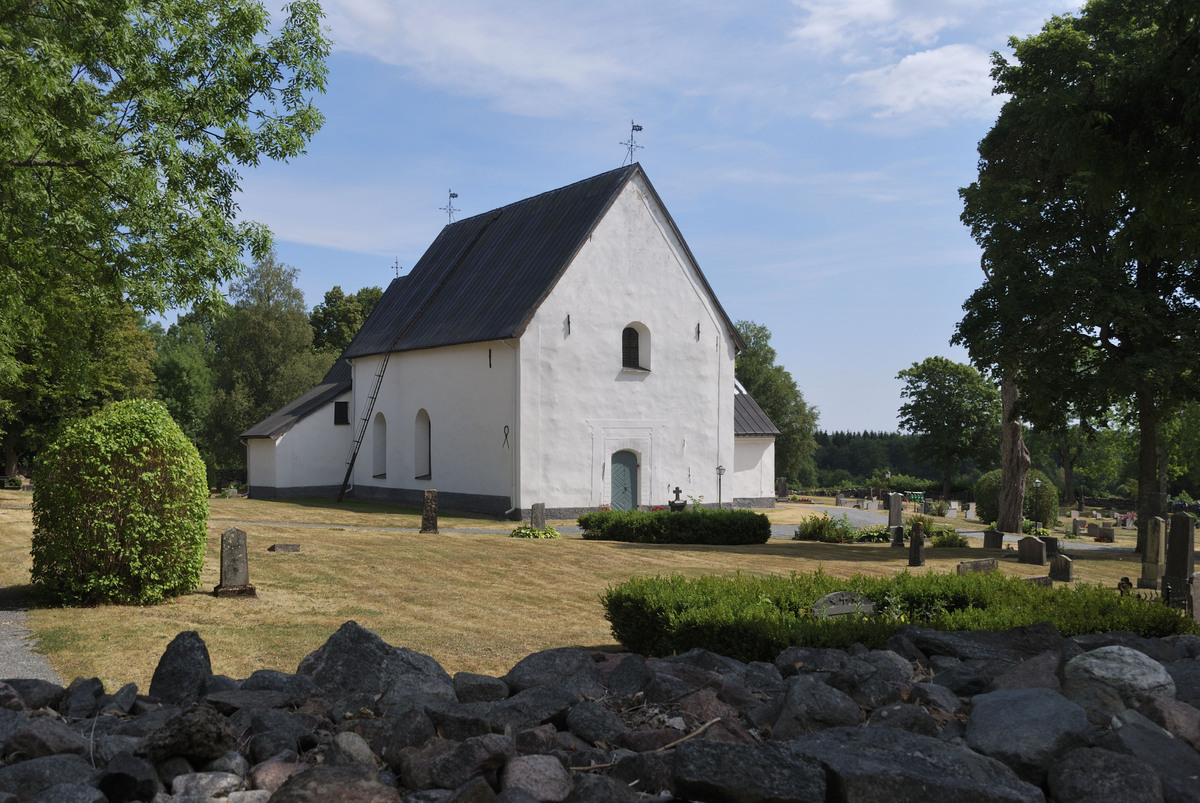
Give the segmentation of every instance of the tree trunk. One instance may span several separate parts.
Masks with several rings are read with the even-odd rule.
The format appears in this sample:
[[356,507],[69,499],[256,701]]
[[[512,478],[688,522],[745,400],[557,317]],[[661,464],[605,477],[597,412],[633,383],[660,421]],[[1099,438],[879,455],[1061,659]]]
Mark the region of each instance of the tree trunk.
[[1135,395],[1139,429],[1138,486],[1137,509],[1137,553],[1144,554],[1150,524],[1155,516],[1165,516],[1165,497],[1158,493],[1159,466],[1157,445],[1158,413],[1152,392],[1140,389]]
[[4,453],[4,466],[5,464],[4,476],[9,477],[16,475],[18,470],[18,464],[19,454],[16,449],[16,435],[11,433],[6,433],[3,441]]
[[1023,427],[1021,421],[1011,418],[1019,392],[1015,379],[1010,373],[1001,382],[1002,421],[1001,446],[1002,480],[999,499],[999,516],[996,528],[1002,532],[1018,533],[1022,532],[1025,489],[1025,479],[1031,464],[1030,454],[1023,440]]

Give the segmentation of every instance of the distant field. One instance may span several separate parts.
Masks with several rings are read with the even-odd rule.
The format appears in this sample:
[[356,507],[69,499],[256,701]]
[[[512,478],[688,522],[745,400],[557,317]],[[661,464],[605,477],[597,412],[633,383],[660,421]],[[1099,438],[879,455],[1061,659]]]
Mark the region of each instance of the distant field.
[[[587,541],[573,535],[556,542],[507,538],[514,524],[492,519],[440,517],[440,534],[419,534],[420,511],[365,503],[265,502],[243,499],[213,499],[205,566],[199,591],[155,607],[33,608],[29,621],[44,651],[63,678],[98,676],[110,689],[132,680],[144,691],[165,645],[181,630],[197,630],[207,643],[215,672],[243,678],[259,667],[293,671],[304,656],[321,645],[346,620],[353,619],[393,644],[431,655],[448,670],[502,674],[529,652],[562,645],[617,650],[598,598],[607,586],[637,575],[807,572],[820,568],[836,576],[895,573],[907,567],[907,551],[883,545],[829,545],[776,538],[764,545],[731,547],[655,546]],[[0,490],[0,583],[20,599],[33,600],[29,584],[31,525],[28,494]],[[235,523],[248,533],[251,581],[258,589],[258,599],[215,599],[210,592],[219,582],[219,534]],[[1075,577],[1114,588],[1119,577],[1139,575],[1138,556],[1079,552]],[[929,571],[953,571],[958,561],[986,556],[976,540],[975,549],[925,550]],[[816,511],[805,505],[787,505],[767,513],[774,523],[793,524]],[[1016,564],[1015,552],[1002,553],[1002,570],[1019,577],[1046,574],[1046,569]],[[268,553],[273,543],[300,543],[300,553]],[[1127,535],[1117,545],[1133,546]]]

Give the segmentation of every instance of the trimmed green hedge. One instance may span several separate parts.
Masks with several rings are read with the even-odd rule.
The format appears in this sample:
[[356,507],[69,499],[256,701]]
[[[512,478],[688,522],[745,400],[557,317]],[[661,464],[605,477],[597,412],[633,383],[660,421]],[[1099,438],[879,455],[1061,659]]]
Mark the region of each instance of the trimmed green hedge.
[[112,403],[90,417],[70,423],[39,456],[33,495],[32,579],[34,584],[65,605],[90,605],[104,602],[145,605],[193,591],[199,583],[205,550],[209,507],[205,468],[194,445],[184,435],[160,401],[132,400]]
[[[1046,588],[996,573],[911,575],[908,571],[889,578],[856,575],[845,581],[820,572],[783,576],[704,576],[692,579],[679,576],[635,578],[608,589],[601,598],[615,638],[631,651],[650,656],[671,655],[699,647],[745,661],[771,661],[790,645],[848,648],[855,643],[881,649],[898,624],[909,623],[941,630],[997,630],[1049,621],[1065,636],[1123,630],[1154,638],[1179,633],[1200,633],[1200,627],[1176,610],[1097,586],[1078,585]],[[810,613],[816,599],[835,591],[856,591],[875,602],[876,615],[827,618]]]
[[660,510],[650,511],[600,511],[583,514],[577,518],[585,539],[660,544],[692,544],[725,545],[760,544],[768,541],[771,534],[770,522],[765,515],[748,510],[703,509],[673,512]]

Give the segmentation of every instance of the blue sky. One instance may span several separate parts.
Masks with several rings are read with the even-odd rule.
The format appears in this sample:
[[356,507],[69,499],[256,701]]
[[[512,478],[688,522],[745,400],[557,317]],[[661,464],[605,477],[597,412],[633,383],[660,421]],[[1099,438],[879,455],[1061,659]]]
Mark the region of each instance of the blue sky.
[[287,164],[266,164],[243,175],[242,214],[273,229],[280,259],[296,267],[310,308],[336,283],[347,292],[390,281],[394,262],[411,267],[445,224],[448,190],[463,218],[621,166],[632,120],[642,126],[636,159],[642,163],[731,319],[751,319],[769,327],[776,351],[827,430],[895,430],[900,388],[896,372],[933,355],[966,362],[965,350],[948,345],[965,298],[982,282],[978,250],[961,223],[957,190],[975,178],[977,144],[995,119],[1001,100],[991,94],[989,53],[1007,50],[1008,36],[1034,34],[1051,15],[1078,11],[1074,0],[843,0],[646,2],[618,0],[429,3],[404,0],[325,0],[327,23],[334,44],[327,93],[318,103],[328,120],[305,155]]

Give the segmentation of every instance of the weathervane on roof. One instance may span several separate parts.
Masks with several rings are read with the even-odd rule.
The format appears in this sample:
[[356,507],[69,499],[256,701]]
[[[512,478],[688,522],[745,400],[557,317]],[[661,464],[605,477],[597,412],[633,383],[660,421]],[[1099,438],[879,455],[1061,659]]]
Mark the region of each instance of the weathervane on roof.
[[461,211],[453,206],[453,200],[459,195],[451,190],[448,190],[449,199],[447,204],[445,207],[441,207],[440,210],[446,212],[448,217],[448,224],[454,222],[454,212]]
[[623,166],[627,161],[630,165],[635,162],[634,156],[637,149],[641,149],[644,147],[637,144],[635,140],[635,133],[643,130],[643,126],[636,124],[631,118],[631,133],[628,141],[620,143],[626,147],[627,151],[626,159],[622,163]]

